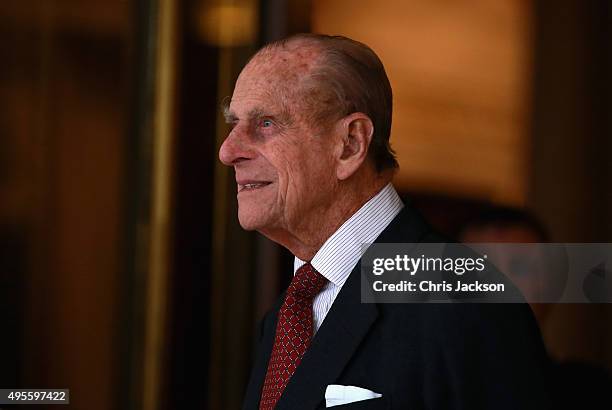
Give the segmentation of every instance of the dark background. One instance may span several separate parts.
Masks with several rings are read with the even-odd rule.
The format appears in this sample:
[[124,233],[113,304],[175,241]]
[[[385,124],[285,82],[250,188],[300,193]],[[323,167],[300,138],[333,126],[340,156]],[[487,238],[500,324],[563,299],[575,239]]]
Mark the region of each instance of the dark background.
[[[291,276],[292,256],[258,234],[243,232],[237,224],[233,174],[218,163],[217,150],[226,132],[218,109],[244,63],[260,45],[292,33],[311,30],[315,2],[303,0],[220,1],[194,0],[10,0],[0,2],[0,331],[0,388],[71,388],[72,409],[238,409],[250,367],[254,329],[258,321]],[[532,20],[528,142],[529,168],[524,202],[517,207],[531,210],[550,230],[553,242],[612,242],[612,146],[610,8],[608,0],[530,1]],[[555,307],[553,324],[542,332],[552,357],[612,368],[612,311],[608,305],[566,305]],[[446,191],[433,184],[399,188],[441,230],[452,235],[465,220],[499,202],[470,191]],[[167,166],[160,166],[159,134],[170,140]],[[160,118],[165,115],[172,120],[164,132]],[[209,15],[204,11],[222,7],[225,12]],[[164,80],[164,67],[171,66],[173,74]],[[160,201],[160,192],[171,201]]]

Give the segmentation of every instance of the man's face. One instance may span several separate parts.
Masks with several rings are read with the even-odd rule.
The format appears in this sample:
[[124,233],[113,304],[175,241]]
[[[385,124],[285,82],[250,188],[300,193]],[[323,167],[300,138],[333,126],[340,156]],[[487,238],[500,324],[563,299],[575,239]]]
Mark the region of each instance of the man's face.
[[300,82],[310,70],[309,63],[314,58],[306,52],[292,53],[277,51],[263,56],[256,56],[242,72],[237,81],[226,116],[233,128],[220,148],[219,156],[223,164],[234,167],[237,185],[238,210],[240,225],[246,230],[258,230],[264,233],[295,232],[314,222],[324,209],[330,206],[336,180],[333,152],[333,133],[321,134],[321,124],[312,124],[311,114],[304,104],[300,87]]

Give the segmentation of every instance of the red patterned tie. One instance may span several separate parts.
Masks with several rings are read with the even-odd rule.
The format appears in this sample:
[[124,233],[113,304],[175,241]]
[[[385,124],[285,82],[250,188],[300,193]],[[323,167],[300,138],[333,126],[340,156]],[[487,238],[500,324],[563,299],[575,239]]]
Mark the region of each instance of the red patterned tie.
[[275,339],[262,391],[260,410],[273,410],[289,380],[295,371],[310,343],[313,333],[312,303],[315,296],[320,292],[327,281],[323,276],[314,269],[309,262],[298,269],[287,290],[285,300],[279,311]]

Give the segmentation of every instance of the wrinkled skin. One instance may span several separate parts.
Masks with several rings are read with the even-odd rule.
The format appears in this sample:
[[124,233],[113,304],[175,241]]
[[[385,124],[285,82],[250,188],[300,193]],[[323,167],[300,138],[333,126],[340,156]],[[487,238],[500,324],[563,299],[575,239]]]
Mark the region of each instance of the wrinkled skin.
[[291,250],[296,256],[309,260],[323,243],[353,212],[386,183],[378,178],[369,164],[360,167],[360,172],[352,172],[351,178],[346,178],[343,170],[345,166],[346,135],[351,126],[346,118],[333,119],[325,124],[313,123],[312,109],[306,104],[301,82],[306,78],[320,54],[315,47],[301,47],[260,53],[247,65],[238,78],[226,115],[227,120],[233,128],[220,148],[219,157],[223,164],[234,167],[237,181],[238,215],[241,226],[245,229],[258,231]]

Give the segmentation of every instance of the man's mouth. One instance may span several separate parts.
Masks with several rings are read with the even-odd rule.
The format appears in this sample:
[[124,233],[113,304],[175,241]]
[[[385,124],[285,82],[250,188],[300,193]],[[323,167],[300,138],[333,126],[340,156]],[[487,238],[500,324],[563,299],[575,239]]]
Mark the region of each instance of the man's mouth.
[[270,184],[271,184],[271,182],[261,181],[249,181],[241,182],[243,181],[239,182],[238,183],[238,192],[253,191],[264,187]]

